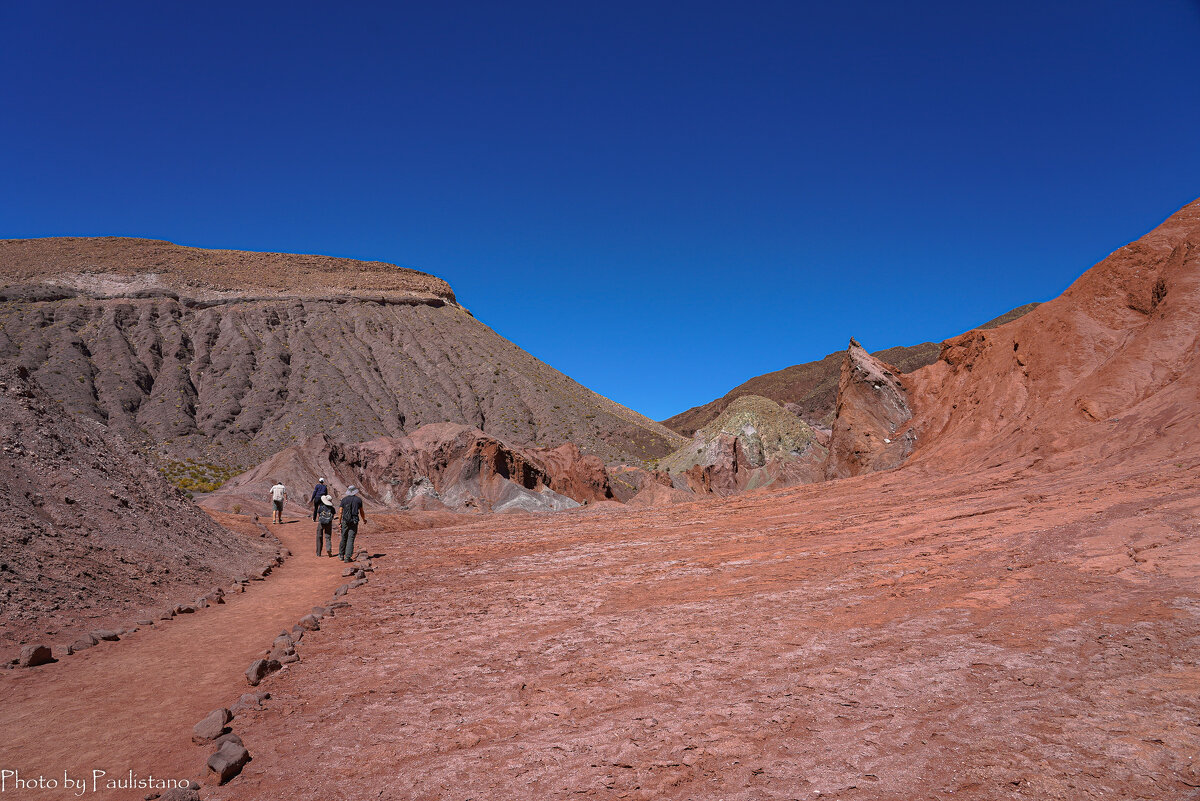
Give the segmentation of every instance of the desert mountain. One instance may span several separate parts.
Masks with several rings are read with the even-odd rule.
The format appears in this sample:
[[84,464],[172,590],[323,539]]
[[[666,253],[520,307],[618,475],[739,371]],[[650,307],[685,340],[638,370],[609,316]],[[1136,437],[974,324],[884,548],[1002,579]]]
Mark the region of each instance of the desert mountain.
[[143,239],[67,238],[0,241],[0,355],[25,367],[68,412],[107,424],[116,432],[170,462],[191,459],[219,480],[320,433],[347,442],[401,436],[431,422],[458,422],[515,443],[552,447],[571,442],[606,461],[638,462],[668,454],[684,442],[676,433],[587,389],[497,335],[458,304],[448,284],[433,276],[388,264],[315,256],[204,250]]
[[303,507],[317,478],[325,478],[336,494],[352,485],[359,487],[369,507],[397,510],[450,511],[466,513],[520,511],[558,511],[613,497],[604,464],[597,456],[584,456],[572,442],[553,449],[521,448],[462,424],[440,423],[423,426],[409,436],[394,438],[384,437],[361,443],[339,443],[322,434],[280,452],[252,470],[233,479],[203,501],[208,507],[224,509],[241,502],[262,506],[266,488],[280,480],[291,488],[293,499]]
[[90,617],[138,610],[158,601],[167,588],[187,598],[186,593],[228,583],[235,575],[246,574],[274,554],[274,544],[226,531],[197,509],[180,491],[170,486],[144,458],[95,420],[71,418],[23,369],[0,360],[0,473],[4,476],[0,505],[0,649],[7,650],[32,630],[77,625]]
[[[715,418],[737,398],[747,395],[757,395],[773,400],[810,424],[826,427],[832,425],[844,351],[828,354],[822,360],[793,366],[752,378],[714,401],[689,409],[663,421],[664,425],[686,436],[690,436]],[[926,342],[917,345],[894,347],[875,352],[873,356],[902,373],[907,373],[937,361],[940,351],[939,343]],[[1037,307],[1038,303],[1030,303],[1017,308],[980,326],[976,330],[988,330],[1018,318]]]
[[766,486],[784,486],[821,480],[826,456],[825,437],[793,414],[767,398],[746,394],[736,399],[715,419],[696,432],[692,441],[660,462],[658,467],[677,477],[681,486],[697,493],[725,495]]
[[909,389],[917,446],[911,461],[958,471],[1016,462],[1047,469],[1081,461],[1121,460],[1129,452],[1168,456],[1194,449],[1200,441],[1200,245],[1200,199],[1184,207],[1147,235],[1121,248],[1083,274],[1063,294],[1018,319],[992,330],[975,330],[943,343],[937,362],[901,378]]

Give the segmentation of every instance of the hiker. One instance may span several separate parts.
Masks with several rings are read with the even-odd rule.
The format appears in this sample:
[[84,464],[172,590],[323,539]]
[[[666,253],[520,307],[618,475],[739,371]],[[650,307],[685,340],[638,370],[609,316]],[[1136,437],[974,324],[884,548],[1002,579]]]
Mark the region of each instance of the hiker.
[[275,484],[270,490],[274,508],[273,519],[273,523],[281,524],[284,504],[287,498],[286,488],[282,483],[277,480]]
[[318,512],[322,502],[322,498],[328,493],[328,489],[325,483],[325,478],[321,477],[315,486],[310,497],[310,503],[313,508],[313,519],[315,522],[318,518]]
[[316,509],[316,519],[317,523],[316,538],[316,553],[318,557],[322,556],[322,538],[324,538],[325,549],[327,557],[333,557],[332,546],[332,525],[336,512],[334,499],[327,493],[317,500]]
[[347,489],[346,497],[341,501],[341,537],[338,557],[345,562],[351,562],[354,558],[354,541],[360,522],[366,522],[365,512],[356,486],[352,485]]

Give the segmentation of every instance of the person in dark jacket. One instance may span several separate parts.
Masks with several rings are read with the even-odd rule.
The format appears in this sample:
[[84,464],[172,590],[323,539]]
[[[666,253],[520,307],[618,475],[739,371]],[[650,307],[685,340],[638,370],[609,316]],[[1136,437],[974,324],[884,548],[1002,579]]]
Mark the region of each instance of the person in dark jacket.
[[318,511],[321,504],[321,499],[328,493],[328,489],[325,483],[325,478],[321,477],[318,481],[313,490],[310,499],[310,503],[313,507],[313,520],[316,521],[318,517]]
[[351,562],[354,558],[354,542],[360,522],[366,522],[365,512],[362,501],[355,486],[351,485],[347,490],[347,494],[342,500],[340,505],[341,515],[341,536],[338,556],[345,562]]

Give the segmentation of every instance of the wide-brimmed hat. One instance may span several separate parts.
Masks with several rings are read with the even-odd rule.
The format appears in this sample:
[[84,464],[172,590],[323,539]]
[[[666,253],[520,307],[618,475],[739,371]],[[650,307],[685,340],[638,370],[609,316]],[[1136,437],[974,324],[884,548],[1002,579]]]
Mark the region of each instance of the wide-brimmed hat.
[[347,488],[347,495],[354,496],[352,495],[357,495],[359,491],[357,487],[352,485]]
[[324,494],[320,500],[322,504],[330,506],[334,506],[335,502],[333,498],[328,494]]

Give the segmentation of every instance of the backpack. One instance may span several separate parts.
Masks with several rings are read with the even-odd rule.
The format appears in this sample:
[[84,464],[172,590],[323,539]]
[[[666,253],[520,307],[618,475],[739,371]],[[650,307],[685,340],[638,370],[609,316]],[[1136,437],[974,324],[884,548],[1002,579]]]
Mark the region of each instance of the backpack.
[[335,515],[335,511],[333,507],[325,504],[321,504],[318,510],[318,521],[322,524],[331,524]]

